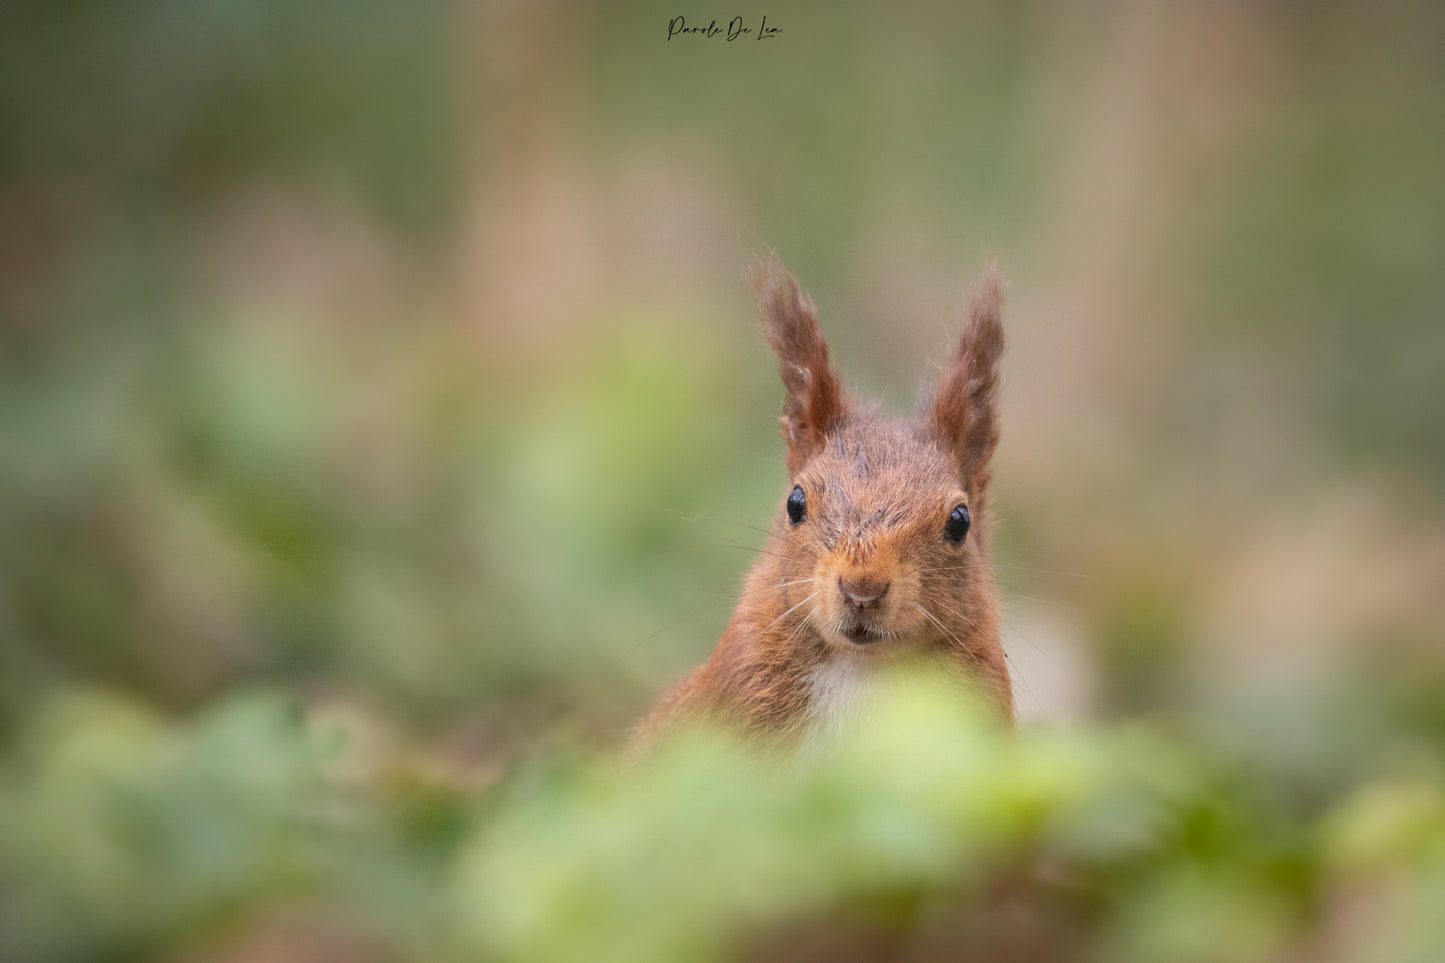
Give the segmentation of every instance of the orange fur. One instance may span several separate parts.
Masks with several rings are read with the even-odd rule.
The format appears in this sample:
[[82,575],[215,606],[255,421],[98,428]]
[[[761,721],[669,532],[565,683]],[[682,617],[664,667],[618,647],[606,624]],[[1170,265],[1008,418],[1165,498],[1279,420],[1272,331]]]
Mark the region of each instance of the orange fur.
[[[988,522],[984,510],[990,459],[998,440],[996,401],[1003,336],[1001,321],[1002,286],[995,268],[989,268],[971,296],[965,328],[924,418],[893,421],[849,402],[834,371],[813,304],[775,258],[761,262],[753,271],[753,287],[765,336],[777,354],[786,395],[782,425],[791,480],[776,510],[764,554],[748,576],[740,601],[712,656],[662,698],[637,732],[641,743],[688,714],[716,714],[753,733],[799,733],[822,713],[847,704],[836,691],[883,662],[928,659],[990,695],[1003,719],[1012,719],[1011,683],[999,637],[999,608],[988,551]],[[966,505],[973,522],[961,544],[944,538],[950,511]],[[798,522],[790,520],[786,501],[796,486],[803,491],[807,512]]]

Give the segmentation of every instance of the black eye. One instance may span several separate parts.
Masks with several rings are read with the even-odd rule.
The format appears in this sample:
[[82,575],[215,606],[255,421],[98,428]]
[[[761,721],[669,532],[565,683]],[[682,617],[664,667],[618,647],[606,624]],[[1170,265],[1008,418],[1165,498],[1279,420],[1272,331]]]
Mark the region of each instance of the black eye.
[[806,500],[802,488],[795,486],[787,499],[786,510],[790,522],[795,525],[801,522],[806,516]]
[[970,516],[966,505],[958,505],[951,511],[944,530],[944,536],[947,540],[956,544],[963,542],[969,529],[970,523]]

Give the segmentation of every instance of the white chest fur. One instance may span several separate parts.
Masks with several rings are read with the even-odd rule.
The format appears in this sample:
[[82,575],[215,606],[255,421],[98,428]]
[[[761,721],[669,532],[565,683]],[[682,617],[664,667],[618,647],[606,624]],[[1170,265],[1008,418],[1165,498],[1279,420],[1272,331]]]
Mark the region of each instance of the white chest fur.
[[880,667],[860,659],[839,657],[829,660],[811,671],[808,678],[810,694],[809,714],[813,731],[816,735],[826,738],[856,725],[871,712],[879,691]]

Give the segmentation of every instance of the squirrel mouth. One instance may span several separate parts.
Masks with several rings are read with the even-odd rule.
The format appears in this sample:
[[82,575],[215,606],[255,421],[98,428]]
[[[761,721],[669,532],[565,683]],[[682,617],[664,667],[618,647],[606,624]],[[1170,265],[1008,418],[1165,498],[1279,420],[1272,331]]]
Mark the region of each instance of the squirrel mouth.
[[850,641],[856,644],[863,645],[875,642],[881,639],[882,635],[861,624],[857,624],[842,629],[841,634]]

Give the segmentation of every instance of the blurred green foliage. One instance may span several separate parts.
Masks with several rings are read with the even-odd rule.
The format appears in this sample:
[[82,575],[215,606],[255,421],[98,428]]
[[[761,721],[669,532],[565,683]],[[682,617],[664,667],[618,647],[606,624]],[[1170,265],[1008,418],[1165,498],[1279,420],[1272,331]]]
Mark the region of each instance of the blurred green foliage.
[[827,958],[847,945],[951,959],[1264,960],[1305,952],[1331,959],[1423,960],[1438,946],[1445,870],[1445,792],[1438,763],[1427,773],[1354,785],[1314,806],[1290,805],[1233,763],[1133,726],[1073,732],[1033,730],[1011,737],[980,723],[953,692],[902,679],[876,711],[838,741],[795,752],[744,745],[717,731],[692,730],[633,763],[554,751],[538,755],[504,779],[469,784],[428,762],[425,751],[380,748],[362,717],[307,715],[273,692],[235,693],[183,726],[167,724],[130,700],[93,691],[56,698],[32,723],[0,777],[0,837],[9,892],[2,945],[9,960],[109,958],[164,948],[169,958],[244,959],[263,948],[256,934],[302,908],[315,932],[290,935],[298,948],[341,945],[356,958],[582,960],[602,954],[626,959]]
[[[1441,12],[1408,2],[1283,5],[817,3],[704,10],[658,4],[13,0],[0,6],[0,959],[527,959],[862,958],[1082,960],[1434,960],[1445,941],[1445,417],[1445,68]],[[707,653],[783,491],[773,361],[753,336],[738,266],[773,245],[812,289],[849,382],[903,409],[923,358],[947,350],[968,274],[996,254],[1013,282],[996,548],[1020,709],[1042,720],[1001,738],[924,688],[838,749],[788,757],[700,732],[630,769],[609,754],[659,689]],[[667,19],[738,15],[783,28],[765,44],[665,41]]]

